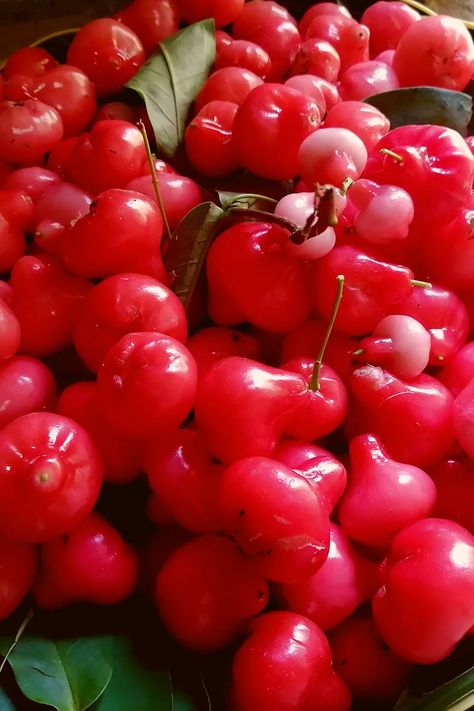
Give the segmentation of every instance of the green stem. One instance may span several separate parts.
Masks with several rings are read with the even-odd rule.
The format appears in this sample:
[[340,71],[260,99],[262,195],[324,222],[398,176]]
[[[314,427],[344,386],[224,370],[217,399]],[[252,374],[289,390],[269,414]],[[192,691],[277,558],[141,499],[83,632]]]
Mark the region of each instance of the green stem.
[[380,151],[383,154],[391,157],[398,163],[402,163],[404,158],[394,151],[390,149],[385,148],[381,148]]
[[432,284],[429,282],[420,280],[412,279],[410,281],[410,285],[414,287],[418,287],[430,289],[432,288]]
[[311,379],[309,383],[309,388],[314,391],[318,391],[320,388],[320,376],[324,355],[333,329],[343,294],[344,284],[345,279],[344,275],[339,275],[336,277],[337,281],[337,289],[336,296],[326,332],[317,357],[315,363]]
[[141,119],[137,123],[143,139],[146,151],[147,159],[151,172],[152,182],[156,197],[162,216],[166,234],[166,237],[169,242],[172,236],[164,205],[159,187],[154,161],[144,123]]

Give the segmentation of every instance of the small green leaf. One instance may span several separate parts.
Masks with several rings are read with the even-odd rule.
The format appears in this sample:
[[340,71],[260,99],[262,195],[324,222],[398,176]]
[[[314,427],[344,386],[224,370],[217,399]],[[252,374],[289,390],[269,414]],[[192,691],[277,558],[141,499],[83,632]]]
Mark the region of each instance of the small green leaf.
[[15,707],[14,706],[6,694],[0,686],[0,711],[15,711]]
[[245,193],[243,194],[235,192],[219,191],[218,189],[217,193],[221,205],[225,210],[231,207],[237,207],[249,209],[257,209],[264,210],[276,205],[278,201],[276,199],[262,195],[250,193],[250,194]]
[[377,108],[390,120],[391,129],[404,125],[419,124],[432,124],[444,126],[454,129],[465,136],[467,132],[467,127],[472,117],[473,101],[469,95],[461,92],[426,86],[399,89],[374,95],[363,100]]
[[166,247],[165,259],[166,267],[173,277],[172,288],[187,308],[189,306],[202,269],[208,249],[216,233],[217,224],[225,212],[212,202],[205,202],[192,209],[179,223]]
[[140,95],[144,100],[149,118],[154,130],[157,145],[167,158],[173,157],[183,138],[190,106],[207,78],[215,58],[215,35],[214,20],[207,19],[187,27],[160,43],[161,53],[152,56],[126,85]]
[[417,696],[412,695],[408,692],[404,692],[398,701],[395,707],[395,711],[466,711],[474,706],[474,666],[461,674],[430,692]]
[[[41,637],[25,636],[20,639],[10,655],[8,661],[12,669],[19,687],[25,696],[35,702],[52,706],[59,711],[85,711],[97,700],[109,683],[112,674],[111,651],[111,637],[86,637],[70,640],[49,640]],[[11,639],[0,638],[0,653],[5,655],[11,644]]]
[[173,688],[170,673],[165,669],[148,669],[135,657],[130,640],[124,637],[116,637],[113,641],[113,670],[112,678],[105,692],[94,706],[94,711],[180,711],[195,711],[195,707],[188,702],[185,696]]

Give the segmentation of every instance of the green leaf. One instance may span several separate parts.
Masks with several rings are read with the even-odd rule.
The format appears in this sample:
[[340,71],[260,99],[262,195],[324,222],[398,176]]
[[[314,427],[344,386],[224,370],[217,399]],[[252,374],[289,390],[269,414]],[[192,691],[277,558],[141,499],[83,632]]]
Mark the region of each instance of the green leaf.
[[461,674],[430,692],[417,696],[413,696],[408,692],[404,692],[398,701],[395,707],[395,711],[464,711],[474,706],[474,666]]
[[208,249],[216,233],[218,223],[225,212],[212,202],[205,202],[192,209],[179,223],[166,247],[165,260],[166,267],[173,277],[172,288],[187,308],[189,306],[202,269]]
[[250,209],[266,210],[276,205],[278,201],[276,199],[262,195],[250,193],[242,193],[223,191],[217,190],[217,194],[222,207],[226,210],[232,207],[236,207]]
[[15,711],[15,707],[14,706],[6,694],[0,686],[0,711]]
[[376,107],[390,120],[392,129],[403,125],[420,124],[432,124],[444,126],[454,129],[465,136],[467,132],[467,127],[472,117],[473,101],[469,95],[461,92],[426,86],[399,89],[374,95],[363,100]]
[[173,689],[171,675],[167,669],[147,669],[135,656],[130,640],[124,637],[116,637],[113,641],[113,671],[112,678],[105,692],[94,706],[94,711],[195,711],[195,707],[177,690]]
[[[49,640],[41,637],[25,636],[20,639],[10,655],[8,661],[12,669],[19,687],[25,696],[35,702],[52,706],[59,711],[85,711],[97,700],[109,683],[112,673],[111,650],[111,636],[87,637],[70,640]],[[11,644],[11,639],[0,638],[0,653],[5,655]]]
[[207,19],[187,27],[160,43],[161,53],[152,56],[126,85],[140,95],[144,100],[149,118],[153,127],[157,144],[166,157],[173,157],[182,140],[190,107],[208,76],[215,58],[215,35],[214,20]]

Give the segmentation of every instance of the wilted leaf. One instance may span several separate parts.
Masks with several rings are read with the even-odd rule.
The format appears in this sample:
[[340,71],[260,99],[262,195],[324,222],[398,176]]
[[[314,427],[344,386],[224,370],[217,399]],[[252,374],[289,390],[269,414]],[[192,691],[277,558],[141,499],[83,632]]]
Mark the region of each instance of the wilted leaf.
[[190,107],[208,76],[215,58],[215,39],[214,20],[207,19],[187,27],[163,41],[160,45],[161,53],[152,56],[125,86],[137,92],[144,100],[149,118],[154,130],[157,145],[167,157],[172,157],[182,141]]
[[225,210],[234,207],[249,209],[267,210],[276,205],[278,201],[276,199],[262,195],[250,193],[242,193],[222,191],[217,190],[217,192],[221,205]]
[[473,103],[471,96],[465,93],[438,88],[421,86],[405,88],[381,93],[364,99],[364,101],[376,107],[390,120],[391,128],[395,128],[403,125],[420,124],[432,124],[444,126],[454,129],[465,136],[467,132],[467,128],[472,116]]
[[166,247],[165,262],[167,269],[173,276],[172,288],[186,307],[189,305],[202,269],[208,249],[216,233],[217,224],[225,212],[212,202],[205,202],[192,209],[179,223]]

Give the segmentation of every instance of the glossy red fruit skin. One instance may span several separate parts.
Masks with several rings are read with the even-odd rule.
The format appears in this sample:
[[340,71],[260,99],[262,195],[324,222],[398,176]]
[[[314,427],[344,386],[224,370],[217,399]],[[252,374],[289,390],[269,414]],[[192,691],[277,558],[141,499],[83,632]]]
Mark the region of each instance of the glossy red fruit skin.
[[455,291],[472,291],[474,286],[474,202],[471,198],[463,209],[458,210],[456,217],[450,222],[425,232],[421,231],[417,252],[420,267],[425,273],[429,274],[431,279]]
[[272,65],[271,60],[267,52],[259,45],[253,42],[246,40],[234,40],[217,50],[214,68],[216,70],[229,66],[237,66],[249,70],[264,80],[270,72]]
[[[172,231],[184,216],[193,208],[205,200],[203,191],[197,183],[190,178],[168,172],[163,172],[158,176],[158,181],[162,200],[169,224]],[[142,175],[126,184],[127,189],[142,193],[151,199],[157,205],[156,193],[153,186],[152,180],[150,175]]]
[[347,686],[340,675],[335,672],[331,667],[326,672],[322,672],[318,677],[307,699],[307,703],[304,708],[305,711],[312,711],[315,707],[321,711],[349,711],[352,707],[352,696]]
[[307,30],[317,15],[340,15],[351,18],[351,13],[344,5],[333,2],[319,2],[309,7],[303,15],[298,24],[299,29],[302,37],[305,37]]
[[346,388],[336,371],[328,365],[323,365],[321,369],[319,389],[311,389],[310,383],[314,369],[314,362],[311,358],[299,357],[289,361],[282,366],[283,370],[298,373],[304,377],[307,385],[300,398],[299,407],[295,409],[285,430],[286,435],[309,441],[317,439],[334,431],[343,421],[347,413],[348,401]]
[[147,159],[142,136],[137,127],[126,121],[110,119],[95,123],[90,132],[81,135],[71,149],[70,153],[65,162],[64,171],[66,178],[95,195],[110,188],[123,188],[132,180],[140,175],[143,163]]
[[337,246],[326,256],[314,262],[312,287],[316,308],[325,319],[329,318],[336,294],[337,286],[336,277],[340,274],[345,275],[345,289],[335,324],[337,330],[350,335],[364,335],[373,331],[377,324],[389,311],[410,294],[413,287],[409,284],[414,274],[405,266],[392,264],[375,258],[355,247],[348,245]]
[[233,122],[239,106],[235,103],[223,101],[212,101],[205,105],[201,109],[188,125],[185,132],[184,138],[187,157],[193,167],[201,174],[208,177],[224,177],[231,174],[239,168],[239,158],[233,139]]
[[47,189],[61,182],[61,177],[55,172],[46,168],[38,166],[30,166],[32,167],[20,168],[9,173],[2,182],[2,190],[16,190],[21,191],[29,195],[30,199],[35,203]]
[[369,600],[378,588],[377,569],[376,564],[363,556],[355,549],[341,528],[332,522],[330,528],[330,544],[328,556],[320,568],[310,577],[295,584],[278,585],[277,596],[283,603],[284,607],[307,617],[324,630],[332,629],[350,615],[364,602]]
[[43,410],[52,410],[55,401],[56,387],[54,376],[44,363],[32,357],[17,355],[0,364],[0,400],[2,404],[0,411],[0,429],[4,427],[20,416]]
[[[363,176],[382,184],[398,185],[406,190],[412,197],[415,207],[415,223],[423,226],[445,224],[454,219],[459,209],[466,204],[471,194],[471,188],[474,176],[474,157],[460,134],[451,129],[434,125],[407,125],[392,130],[380,140],[369,156]],[[389,155],[383,153],[380,149],[389,149],[401,157],[401,162]]]
[[[294,328],[286,334],[283,340],[281,350],[281,362],[286,362],[294,358],[305,356],[315,360],[327,329],[327,320],[310,318]],[[352,361],[352,353],[357,347],[358,339],[335,331],[331,335],[325,354],[325,363],[335,370],[346,384],[354,368]]]
[[140,40],[146,53],[149,54],[155,51],[160,42],[178,31],[180,18],[177,1],[173,0],[162,0],[158,3],[154,0],[134,0],[113,17],[134,31]]
[[428,375],[423,374],[410,381],[404,381],[378,367],[367,365],[354,371],[351,381],[352,402],[351,423],[356,433],[371,432],[378,436],[392,457],[399,461],[423,468],[432,465],[449,451],[454,441],[454,436],[452,420],[453,398],[449,391],[436,379]]
[[183,544],[169,555],[157,575],[155,590],[155,600],[161,618],[176,639],[185,646],[200,651],[216,650],[230,643],[239,633],[247,620],[263,610],[268,602],[268,586],[262,575],[255,571],[251,563],[242,556],[235,545],[228,539],[218,536],[205,535],[194,538]]
[[40,101],[32,99],[28,99],[22,102],[0,101],[0,160],[22,164],[29,164],[42,161],[45,154],[53,148],[62,139],[64,130],[62,120],[59,114],[55,109]]
[[0,620],[4,620],[12,614],[32,587],[38,568],[38,552],[36,546],[26,543],[16,542],[0,537]]
[[233,135],[240,161],[244,168],[258,176],[275,180],[287,180],[295,177],[298,173],[298,164],[297,157],[299,148],[304,139],[315,131],[320,126],[321,116],[317,102],[290,87],[274,83],[267,83],[251,91],[237,111],[233,126]]
[[239,547],[268,580],[287,583],[296,582],[307,577],[320,568],[329,553],[329,521],[325,504],[317,492],[305,479],[284,465],[264,457],[249,457],[236,462],[225,470],[219,483],[218,507],[224,531],[233,538]]
[[427,85],[462,91],[470,80],[474,69],[474,45],[470,34],[462,21],[453,17],[439,16],[423,17],[409,27],[400,39],[395,51],[393,66],[399,77],[401,86]]
[[63,182],[58,185],[54,185],[46,189],[36,201],[33,217],[35,242],[41,250],[53,255],[61,257],[63,249],[62,238],[65,229],[70,223],[79,219],[89,212],[92,198],[86,191],[71,183]]
[[110,18],[94,19],[79,30],[68,49],[67,62],[82,70],[93,82],[99,97],[107,96],[118,92],[123,86],[138,70],[145,60],[145,54],[143,46],[135,33],[124,25]]
[[48,51],[41,47],[23,47],[10,54],[2,71],[4,79],[8,81],[12,77],[19,74],[24,74],[36,76],[46,73],[52,68],[59,64]]
[[307,30],[305,35],[306,39],[315,38],[326,40],[337,50],[341,63],[341,73],[345,72],[348,67],[358,62],[367,61],[369,57],[369,41],[370,33],[367,27],[358,23],[355,19],[346,17],[341,15],[319,15],[314,18]]
[[240,67],[230,66],[215,70],[211,74],[208,78],[195,99],[195,108],[198,113],[206,104],[212,101],[227,101],[240,105],[254,88],[263,84],[263,79],[251,71]]
[[13,289],[12,308],[19,321],[21,330],[21,351],[26,354],[41,357],[57,352],[72,342],[72,334],[75,321],[82,303],[92,288],[92,284],[85,279],[69,274],[57,259],[49,255],[40,253],[36,256],[27,255],[18,260],[12,272],[10,283]]
[[345,101],[337,104],[328,110],[324,123],[325,127],[330,127],[345,128],[358,135],[364,143],[369,152],[377,143],[390,129],[390,123],[386,117],[377,109],[370,105],[360,101]]
[[217,509],[217,490],[223,466],[213,462],[200,434],[194,430],[180,429],[164,437],[153,440],[146,448],[143,468],[147,475],[151,487],[170,512],[174,520],[185,529],[197,533],[210,533],[219,531],[221,527]]
[[245,0],[205,0],[197,3],[193,0],[177,0],[177,4],[182,17],[185,22],[190,24],[208,18],[213,18],[216,27],[223,27],[228,25],[234,21],[239,15],[244,5]]
[[151,332],[139,332],[125,335],[109,350],[99,369],[97,378],[100,406],[108,422],[115,428],[126,435],[140,439],[149,439],[173,430],[180,426],[190,412],[194,404],[197,379],[197,368],[191,355],[182,343],[167,335]]
[[61,117],[64,130],[64,137],[74,136],[84,131],[91,121],[96,109],[96,102],[95,87],[86,74],[76,67],[69,65],[62,64],[53,66],[43,73],[37,75],[31,74],[11,76],[7,85],[6,98],[18,102],[24,101],[28,99],[36,99],[55,109]]
[[0,434],[1,467],[0,472],[1,513],[0,532],[13,540],[36,543],[64,534],[80,523],[91,511],[97,499],[102,481],[102,463],[92,440],[83,428],[67,418],[52,413],[40,412],[19,417],[4,428]]
[[135,550],[123,540],[119,532],[97,513],[92,513],[65,535],[46,542],[41,546],[41,571],[34,585],[33,594],[36,604],[43,609],[55,609],[76,601],[86,601],[102,605],[116,604],[129,596],[136,586],[138,578],[138,556]]
[[163,333],[184,342],[187,336],[187,325],[184,307],[178,297],[159,281],[141,274],[131,273],[121,273],[104,280],[94,287],[83,304],[75,324],[73,340],[77,351],[90,370],[96,372],[103,361],[108,351],[120,338],[128,333],[143,331]]
[[291,58],[291,64],[289,72],[289,76],[304,74],[313,74],[322,78],[332,83],[336,83],[340,68],[340,59],[336,50],[330,43],[320,39],[314,38],[310,38],[296,46],[293,50]]
[[455,398],[456,398],[474,377],[474,341],[470,340],[463,346],[437,374],[438,379],[448,388]]
[[101,193],[92,204],[89,213],[68,228],[63,236],[63,262],[73,274],[89,278],[102,278],[125,272],[134,272],[143,274],[165,283],[168,279],[160,251],[160,246],[163,229],[163,221],[159,209],[153,201],[142,194],[130,190],[110,189]]
[[246,333],[233,329],[212,326],[198,330],[187,339],[186,345],[195,359],[201,379],[215,362],[229,356],[241,356],[256,360],[260,358],[260,348],[257,339]]
[[472,505],[474,493],[474,462],[463,453],[444,457],[427,471],[437,487],[437,500],[433,516],[452,520],[465,528],[474,536],[474,509]]
[[8,304],[0,298],[0,361],[4,361],[14,356],[20,346],[21,334],[20,324],[18,320]]
[[213,322],[222,326],[233,326],[246,321],[267,331],[278,333],[286,332],[306,319],[310,308],[309,273],[307,263],[285,254],[284,247],[289,239],[289,232],[277,225],[258,222],[237,224],[220,233],[208,252],[206,267],[209,287],[208,308]]
[[196,396],[195,413],[198,430],[203,433],[206,443],[212,454],[222,461],[228,463],[250,456],[271,456],[295,406],[295,399],[304,388],[304,381],[300,376],[241,357],[229,357],[221,360],[213,365],[199,382]]
[[470,321],[467,309],[460,297],[453,290],[434,284],[429,288],[414,288],[406,299],[392,307],[391,313],[406,314],[418,320],[429,332],[431,339],[431,347],[429,364],[438,366],[450,361],[466,342],[470,331]]
[[422,469],[395,461],[388,456],[381,443],[374,435],[364,434],[350,440],[351,472],[349,483],[338,508],[339,521],[344,531],[351,539],[375,548],[388,546],[397,531],[418,520],[428,517],[434,509],[437,492],[433,481]]
[[143,450],[142,442],[124,436],[108,425],[104,419],[99,408],[98,387],[96,381],[76,381],[64,389],[58,399],[56,410],[59,414],[68,417],[78,423],[89,433],[99,452],[104,466],[104,480],[116,484],[124,484],[136,478],[141,471]]
[[331,656],[328,642],[324,634],[313,622],[301,615],[284,611],[276,611],[267,613],[253,621],[248,637],[238,650],[234,658],[232,668],[233,685],[232,692],[232,711],[296,711],[309,709],[306,704],[318,679],[330,671]]
[[241,12],[234,22],[233,29],[233,36],[237,39],[245,39],[255,42],[266,50],[272,61],[272,71],[267,80],[280,81],[288,69],[290,62],[290,52],[301,40],[296,22],[285,7],[272,0],[251,0],[246,2]]
[[367,26],[370,31],[370,56],[373,58],[378,56],[382,52],[389,50],[395,50],[399,42],[403,35],[411,25],[421,19],[419,13],[411,7],[402,2],[394,1],[379,0],[366,8],[361,18],[361,23]]
[[345,621],[330,634],[330,640],[334,669],[346,683],[354,697],[368,700],[392,702],[399,696],[405,687],[412,669],[412,665],[399,657],[391,650],[387,646],[381,638],[372,617],[360,615],[355,615]]
[[472,626],[474,618],[474,537],[465,529],[450,520],[430,518],[417,522],[399,532],[392,542],[390,553],[382,565],[382,586],[373,598],[373,613],[380,633],[392,650],[407,660],[423,664],[435,663],[448,656],[456,644]]
[[[325,454],[320,454],[308,459],[305,461],[291,467],[294,471],[305,479],[316,492],[320,498],[329,515],[333,512],[333,510],[339,501],[347,485],[347,473],[343,464],[328,452]],[[282,455],[274,456],[275,459],[282,460]]]

